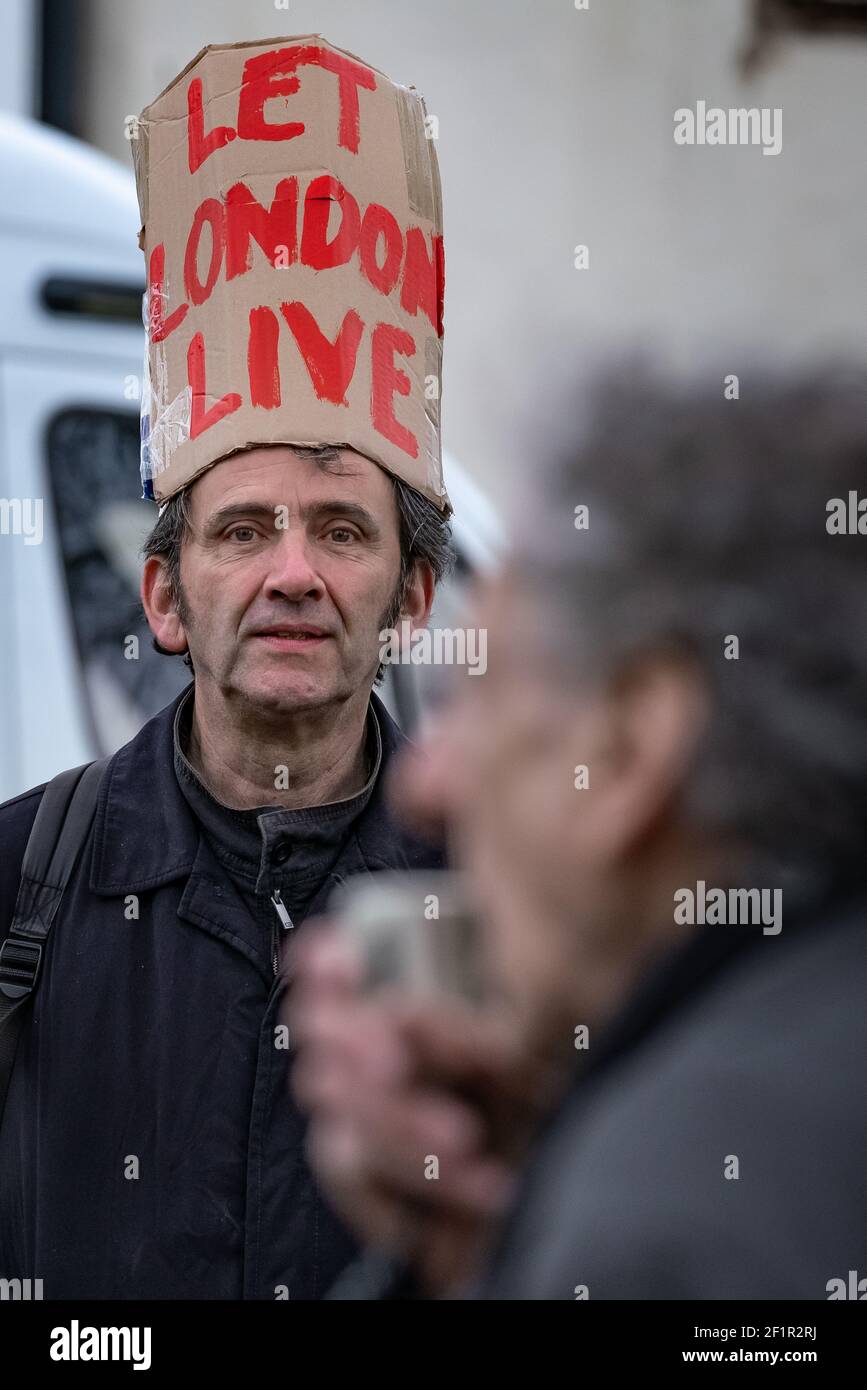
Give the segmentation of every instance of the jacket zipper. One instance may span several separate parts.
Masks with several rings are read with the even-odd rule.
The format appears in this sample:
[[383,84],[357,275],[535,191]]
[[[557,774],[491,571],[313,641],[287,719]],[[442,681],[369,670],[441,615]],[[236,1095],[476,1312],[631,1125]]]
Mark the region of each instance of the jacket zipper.
[[[276,913],[281,928],[285,931],[294,928],[294,923],[282,899],[279,887],[271,894],[271,901]],[[273,975],[277,976],[279,968],[279,950],[280,930],[275,922],[272,928],[272,957]]]

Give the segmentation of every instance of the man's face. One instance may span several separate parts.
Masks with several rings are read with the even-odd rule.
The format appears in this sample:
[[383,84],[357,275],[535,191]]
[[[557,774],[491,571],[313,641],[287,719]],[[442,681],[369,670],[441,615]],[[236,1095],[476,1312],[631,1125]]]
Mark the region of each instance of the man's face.
[[577,820],[592,815],[588,791],[575,790],[575,769],[594,736],[594,703],[567,692],[551,677],[538,636],[546,614],[505,576],[488,585],[478,601],[477,623],[487,629],[488,667],[484,676],[461,676],[453,700],[430,734],[425,759],[407,761],[397,790],[404,807],[425,822],[444,821],[451,829],[461,865],[466,870],[486,928],[485,944],[492,976],[514,1007],[528,1036],[541,1042],[543,1033],[577,1025],[572,1003],[579,923],[593,924],[606,879],[591,842],[584,844]]
[[380,629],[395,595],[400,565],[399,522],[391,479],[376,464],[349,449],[341,451],[340,464],[326,466],[275,445],[239,452],[205,472],[191,487],[192,534],[184,540],[181,558],[181,588],[185,635],[199,682],[209,681],[227,697],[282,715],[341,702],[372,683],[379,663]]
[[671,891],[694,876],[698,864],[719,868],[724,847],[684,827],[677,790],[709,714],[703,684],[692,667],[667,653],[596,670],[595,652],[576,615],[566,626],[508,569],[483,589],[476,622],[487,631],[487,672],[466,676],[428,740],[427,755],[406,760],[397,788],[404,810],[422,822],[452,829],[456,862],[464,866],[481,920],[489,974],[515,1012],[518,1030],[529,1046],[570,1050],[577,1025],[594,1026],[614,1010],[651,956],[674,939]]

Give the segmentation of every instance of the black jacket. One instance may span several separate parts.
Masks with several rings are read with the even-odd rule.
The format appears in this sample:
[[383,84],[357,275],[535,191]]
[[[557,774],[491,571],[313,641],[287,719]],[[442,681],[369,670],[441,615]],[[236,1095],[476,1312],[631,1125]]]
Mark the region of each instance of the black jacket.
[[[34,1004],[24,1025],[0,1133],[0,1277],[42,1278],[44,1298],[314,1298],[323,1294],[354,1252],[353,1243],[317,1191],[303,1158],[304,1121],[287,1088],[292,1051],[275,1045],[284,981],[275,975],[266,940],[250,928],[250,913],[201,832],[175,780],[172,736],[176,699],[112,758],[101,783],[93,827],[51,935]],[[384,772],[404,739],[375,695],[383,745],[381,775],[306,915],[320,913],[335,882],[357,872],[441,866],[440,852],[408,837],[392,818],[383,801]],[[0,806],[0,938],[11,924],[24,848],[44,788],[38,787]]]
[[867,1033],[867,897],[861,889],[785,922],[779,937],[730,926],[710,926],[648,981],[600,1045],[598,1055],[540,1142],[500,1248],[473,1296],[490,1299],[826,1300],[851,1269],[867,1276],[867,1096],[864,1079]]

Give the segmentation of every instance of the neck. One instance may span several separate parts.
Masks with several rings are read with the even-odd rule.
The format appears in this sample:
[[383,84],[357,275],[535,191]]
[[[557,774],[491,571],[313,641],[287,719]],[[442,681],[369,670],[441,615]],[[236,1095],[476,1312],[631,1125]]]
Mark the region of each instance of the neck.
[[691,832],[677,830],[661,834],[628,862],[620,864],[595,930],[588,933],[590,941],[582,944],[579,966],[571,975],[575,982],[570,1003],[575,1016],[599,1026],[608,1022],[626,1002],[640,980],[662,955],[696,935],[697,926],[680,924],[675,917],[675,892],[702,878],[713,884],[726,884],[737,878],[740,856],[734,847],[716,843]]
[[229,808],[243,810],[268,804],[297,809],[348,799],[362,789],[366,779],[365,736],[369,691],[363,690],[340,707],[299,712],[278,716],[235,706],[197,681],[194,693],[188,759],[211,794]]

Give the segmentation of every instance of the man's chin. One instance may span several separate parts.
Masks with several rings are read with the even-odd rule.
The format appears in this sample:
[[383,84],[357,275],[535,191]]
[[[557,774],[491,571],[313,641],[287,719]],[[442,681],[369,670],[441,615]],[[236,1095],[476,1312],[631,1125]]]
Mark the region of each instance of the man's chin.
[[341,697],[331,683],[299,680],[248,685],[244,692],[249,705],[262,711],[285,715],[326,707],[336,702]]
[[265,714],[288,716],[296,713],[324,708],[344,701],[351,692],[346,688],[346,681],[333,673],[294,669],[285,662],[280,669],[247,671],[231,684],[249,707]]

